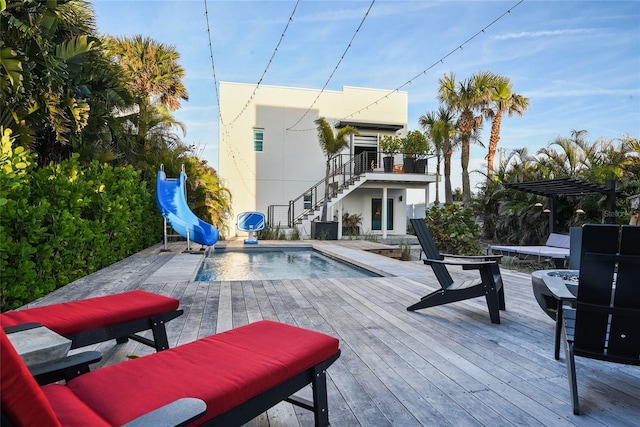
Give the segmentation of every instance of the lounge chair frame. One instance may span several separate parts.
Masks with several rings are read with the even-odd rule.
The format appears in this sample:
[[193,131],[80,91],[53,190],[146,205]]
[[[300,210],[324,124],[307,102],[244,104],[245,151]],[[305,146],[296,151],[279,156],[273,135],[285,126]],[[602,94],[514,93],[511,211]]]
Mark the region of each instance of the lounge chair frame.
[[[437,278],[441,288],[421,298],[421,300],[406,309],[412,311],[482,296],[486,297],[491,323],[500,324],[499,310],[505,310],[505,302],[503,285],[498,263],[502,255],[470,256],[463,256],[444,254],[440,254],[434,242],[432,235],[423,219],[410,219],[412,225],[427,259],[423,260],[424,263],[431,266]],[[463,270],[479,270],[480,279],[455,282],[447,270],[447,265],[462,266]],[[445,257],[458,259],[458,261],[449,261],[444,259]]]

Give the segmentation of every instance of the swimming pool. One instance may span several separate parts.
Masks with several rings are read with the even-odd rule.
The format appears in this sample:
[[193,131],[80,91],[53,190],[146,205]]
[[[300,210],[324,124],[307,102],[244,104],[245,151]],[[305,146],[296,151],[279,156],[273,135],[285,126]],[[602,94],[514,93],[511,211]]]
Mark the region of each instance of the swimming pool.
[[378,277],[378,275],[362,268],[330,257],[312,249],[259,249],[210,251],[204,259],[195,278],[196,281],[268,280],[290,279]]

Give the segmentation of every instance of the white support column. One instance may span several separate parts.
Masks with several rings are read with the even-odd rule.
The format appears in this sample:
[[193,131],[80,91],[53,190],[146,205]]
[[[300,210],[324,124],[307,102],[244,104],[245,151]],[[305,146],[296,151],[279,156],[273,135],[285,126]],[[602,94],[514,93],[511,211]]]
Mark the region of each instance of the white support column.
[[381,221],[382,235],[383,239],[386,239],[387,235],[387,214],[388,216],[387,207],[387,186],[383,187],[382,202],[382,216]]
[[430,184],[428,183],[425,188],[425,209],[426,211],[428,204],[429,206],[429,196],[430,190],[429,192]]
[[339,200],[334,207],[334,211],[338,211],[338,229],[337,236],[338,240],[341,240],[343,236],[342,233],[343,220],[342,217],[342,200]]

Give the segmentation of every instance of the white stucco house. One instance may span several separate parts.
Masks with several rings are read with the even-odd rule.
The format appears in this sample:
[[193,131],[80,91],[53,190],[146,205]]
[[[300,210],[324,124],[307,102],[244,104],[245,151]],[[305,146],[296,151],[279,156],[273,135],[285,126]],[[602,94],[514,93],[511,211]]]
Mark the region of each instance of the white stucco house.
[[[219,174],[231,192],[233,219],[241,212],[256,211],[266,214],[269,225],[286,229],[296,227],[303,238],[308,238],[311,230],[311,222],[320,218],[322,201],[324,197],[326,159],[319,145],[315,120],[322,116],[336,129],[348,125],[355,127],[360,133],[350,137],[349,147],[334,160],[329,185],[331,195],[328,201],[328,218],[341,222],[344,213],[362,215],[361,232],[379,234],[384,238],[389,234],[406,235],[406,189],[422,189],[427,193],[430,184],[436,182],[436,176],[427,169],[421,173],[401,173],[402,154],[395,155],[396,172],[384,172],[379,142],[383,135],[405,135],[407,131],[408,97],[407,92],[351,87],[344,87],[342,91],[333,91],[271,86],[221,82],[219,97],[220,105]],[[244,234],[235,229],[231,234],[240,235]]]

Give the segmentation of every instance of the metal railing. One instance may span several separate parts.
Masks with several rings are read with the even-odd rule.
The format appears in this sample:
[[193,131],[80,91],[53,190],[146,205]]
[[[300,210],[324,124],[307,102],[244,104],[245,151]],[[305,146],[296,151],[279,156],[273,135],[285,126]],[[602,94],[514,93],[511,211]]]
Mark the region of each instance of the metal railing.
[[292,227],[305,217],[320,209],[324,203],[325,189],[328,184],[328,200],[332,199],[347,187],[355,182],[364,172],[370,172],[382,165],[383,153],[365,151],[357,155],[340,154],[330,159],[330,173],[328,183],[326,183],[324,178],[285,205],[269,205],[267,212],[267,224],[272,227],[280,225],[286,221],[287,227]]
[[[306,216],[321,208],[324,202],[325,190],[328,185],[328,200],[332,199],[348,185],[354,182],[357,178],[376,164],[375,158],[377,157],[376,153],[364,152],[354,156],[346,154],[341,154],[330,159],[330,171],[328,183],[324,178],[315,184],[307,190],[289,202],[287,212],[287,223],[289,227],[292,227]],[[282,205],[274,205],[270,210],[274,219]]]

